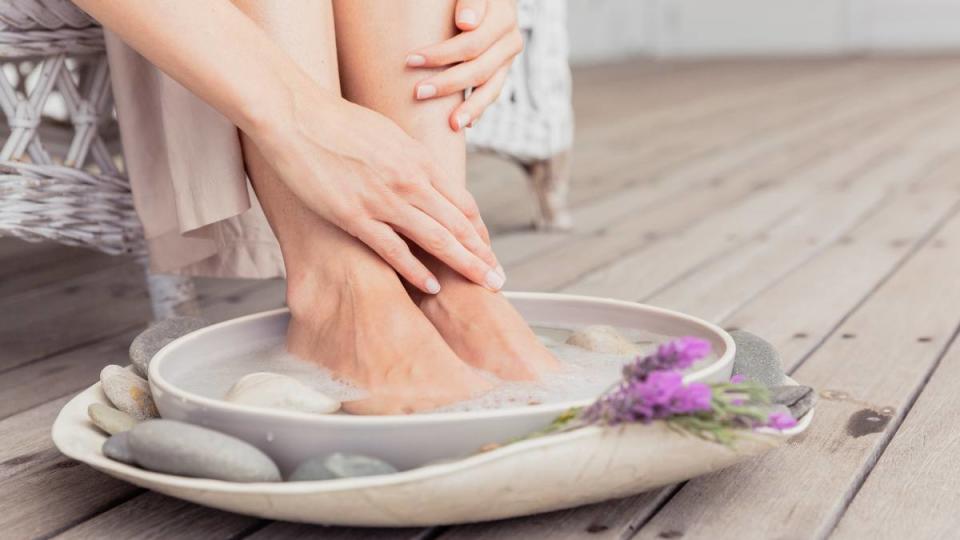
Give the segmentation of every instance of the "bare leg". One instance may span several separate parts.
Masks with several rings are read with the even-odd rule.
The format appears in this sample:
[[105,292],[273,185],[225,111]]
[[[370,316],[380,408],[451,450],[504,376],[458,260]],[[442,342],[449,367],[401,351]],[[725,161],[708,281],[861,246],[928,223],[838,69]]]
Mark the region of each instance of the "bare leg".
[[[368,0],[334,0],[338,56],[340,60],[341,88],[347,99],[388,116],[430,149],[437,161],[448,173],[448,181],[462,185],[465,181],[465,147],[462,134],[451,130],[446,118],[463,97],[455,96],[419,102],[414,99],[414,84],[427,76],[426,71],[405,68],[405,55],[413,49],[441,41],[454,34],[454,0],[410,0],[396,1]],[[438,295],[417,297],[423,311],[458,355],[469,363],[509,379],[534,379],[541,370],[556,367],[556,360],[540,343],[528,326],[502,295],[472,284],[434,259],[428,265],[439,278],[442,288]]]
[[[288,333],[288,348],[293,354],[318,363],[368,389],[374,398],[352,404],[352,413],[393,413],[427,409],[466,398],[489,388],[489,384],[456,356],[407,294],[393,270],[364,245],[306,208],[284,185],[268,165],[254,144],[241,134],[246,167],[270,223],[281,244],[288,280],[288,302],[293,316]],[[332,10],[329,0],[291,4],[284,0],[235,0],[236,4],[270,34],[321,86],[339,89]]]

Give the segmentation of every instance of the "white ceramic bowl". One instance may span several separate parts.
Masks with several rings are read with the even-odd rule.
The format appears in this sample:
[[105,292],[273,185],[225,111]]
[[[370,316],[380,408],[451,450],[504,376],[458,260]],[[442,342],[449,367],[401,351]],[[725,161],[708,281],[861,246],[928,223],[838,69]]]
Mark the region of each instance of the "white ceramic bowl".
[[[278,339],[285,334],[289,313],[280,309],[231,320],[193,332],[168,344],[150,361],[149,378],[154,398],[163,417],[205,426],[240,438],[258,447],[272,457],[286,475],[307,458],[339,451],[377,456],[404,470],[443,459],[470,455],[486,444],[506,442],[545,427],[560,413],[570,407],[588,405],[593,399],[485,411],[391,416],[318,415],[258,408],[225,402],[186,391],[175,383],[190,376],[196,364],[227,350],[242,354],[259,342]],[[507,296],[529,323],[546,326],[570,326],[602,324],[648,331],[672,337],[693,336],[711,341],[717,360],[686,375],[686,381],[716,382],[729,379],[735,350],[732,338],[717,326],[684,314],[635,303],[578,296],[540,293],[512,293]]]

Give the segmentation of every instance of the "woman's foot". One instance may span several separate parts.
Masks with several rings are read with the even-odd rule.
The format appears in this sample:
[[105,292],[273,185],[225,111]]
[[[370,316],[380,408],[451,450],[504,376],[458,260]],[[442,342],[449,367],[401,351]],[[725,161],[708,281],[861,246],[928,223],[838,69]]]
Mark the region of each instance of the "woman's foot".
[[[344,409],[355,414],[398,414],[432,409],[446,404],[471,398],[490,389],[492,384],[457,356],[410,298],[396,274],[375,254],[357,241],[338,231],[324,233],[324,253],[309,264],[298,263],[288,277],[288,301],[293,315],[288,332],[288,349],[296,356],[319,364],[368,391],[370,398],[344,403]],[[331,235],[340,237],[332,242]]]
[[468,281],[441,265],[431,265],[440,278],[442,289],[438,295],[422,295],[417,299],[423,312],[458,356],[474,367],[486,370],[505,380],[536,380],[542,373],[558,369],[560,363],[540,341],[526,322],[502,294],[489,291]]

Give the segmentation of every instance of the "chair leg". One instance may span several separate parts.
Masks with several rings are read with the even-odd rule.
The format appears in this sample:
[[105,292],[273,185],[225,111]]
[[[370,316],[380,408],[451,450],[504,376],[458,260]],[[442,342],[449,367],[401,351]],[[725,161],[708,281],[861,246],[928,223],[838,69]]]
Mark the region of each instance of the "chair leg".
[[177,316],[196,315],[200,314],[196,291],[192,278],[177,275],[153,274],[147,271],[147,283],[155,320],[158,321]]
[[537,200],[540,214],[535,222],[535,228],[542,230],[565,231],[572,229],[573,223],[568,206],[568,197],[570,177],[569,151],[564,151],[544,160],[535,161],[524,165],[528,178],[530,186]]

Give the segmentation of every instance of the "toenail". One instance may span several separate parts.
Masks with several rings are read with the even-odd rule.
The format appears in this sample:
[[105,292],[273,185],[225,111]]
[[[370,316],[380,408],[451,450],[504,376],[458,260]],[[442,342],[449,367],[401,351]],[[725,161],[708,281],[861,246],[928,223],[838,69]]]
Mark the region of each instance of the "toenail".
[[503,286],[505,279],[499,274],[495,270],[491,270],[487,272],[485,277],[485,281],[488,287],[494,290],[499,290]]

